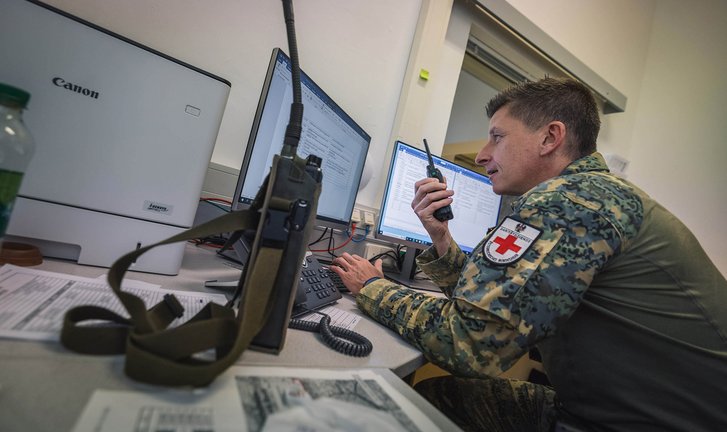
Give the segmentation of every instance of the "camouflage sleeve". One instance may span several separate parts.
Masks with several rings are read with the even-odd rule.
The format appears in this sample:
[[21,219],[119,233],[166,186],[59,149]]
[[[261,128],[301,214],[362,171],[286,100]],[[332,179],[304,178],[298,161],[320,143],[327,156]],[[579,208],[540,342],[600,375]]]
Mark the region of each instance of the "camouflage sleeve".
[[436,248],[432,246],[417,257],[416,262],[420,269],[429,276],[436,285],[441,288],[443,292],[447,297],[451,297],[452,291],[459,279],[461,271],[465,265],[467,257],[454,240],[452,240],[447,251],[443,256],[439,257],[437,253]]
[[357,297],[359,307],[375,319],[396,331],[421,350],[427,359],[453,373],[462,376],[494,376],[506,370],[531,347],[555,332],[561,322],[569,317],[579,304],[594,275],[621,245],[621,235],[611,218],[591,203],[574,201],[573,197],[553,191],[544,191],[530,195],[511,216],[541,231],[540,235],[519,260],[506,265],[493,264],[482,253],[482,243],[474,251],[462,270],[449,298],[441,298],[407,289],[385,280],[380,280],[366,286]]

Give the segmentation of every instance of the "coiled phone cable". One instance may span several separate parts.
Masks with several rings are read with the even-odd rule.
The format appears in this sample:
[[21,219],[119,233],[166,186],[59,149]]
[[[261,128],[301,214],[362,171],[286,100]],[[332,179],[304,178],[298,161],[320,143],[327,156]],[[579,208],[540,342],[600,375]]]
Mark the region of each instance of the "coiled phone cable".
[[331,321],[330,316],[317,311],[310,311],[322,315],[321,321],[317,322],[308,321],[300,319],[290,319],[289,328],[320,333],[324,343],[336,351],[350,356],[359,357],[364,357],[369,355],[373,348],[372,343],[365,337],[360,334],[344,328],[330,325]]

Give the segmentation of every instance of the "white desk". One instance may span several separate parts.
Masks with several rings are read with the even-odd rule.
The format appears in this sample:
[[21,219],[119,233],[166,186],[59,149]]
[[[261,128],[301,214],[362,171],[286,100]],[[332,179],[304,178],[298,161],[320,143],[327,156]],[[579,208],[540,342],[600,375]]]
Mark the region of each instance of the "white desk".
[[[65,431],[70,429],[95,389],[122,390],[143,390],[151,387],[131,380],[123,374],[123,356],[87,356],[69,352],[58,343],[0,339],[0,431]],[[457,430],[454,425],[396,377],[406,377],[425,362],[421,353],[404,341],[396,334],[366,317],[354,329],[371,340],[374,347],[370,357],[356,358],[337,353],[326,346],[313,333],[296,330],[288,330],[285,346],[279,356],[247,350],[237,363],[243,365],[337,368],[374,368],[401,392],[407,396],[443,430]],[[180,275],[174,277],[130,272],[125,277],[162,285],[164,288],[197,291],[209,290],[203,287],[204,280],[230,280],[239,277],[239,270],[233,268],[211,251],[187,245]],[[68,262],[46,260],[38,269],[96,278],[108,269],[76,265]],[[336,306],[361,316],[351,297],[345,296]]]

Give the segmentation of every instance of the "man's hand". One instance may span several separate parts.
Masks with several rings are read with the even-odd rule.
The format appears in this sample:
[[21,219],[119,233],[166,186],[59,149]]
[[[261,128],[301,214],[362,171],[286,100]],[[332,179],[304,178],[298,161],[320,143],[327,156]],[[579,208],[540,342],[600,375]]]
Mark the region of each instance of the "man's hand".
[[340,257],[334,259],[329,269],[333,271],[339,275],[344,284],[352,294],[357,295],[366,281],[373,277],[378,277],[383,278],[384,274],[382,268],[382,259],[377,259],[374,265],[367,260],[357,255],[353,255],[344,252]]
[[451,242],[451,236],[448,227],[448,221],[440,221],[434,217],[434,212],[440,208],[450,205],[453,201],[452,197],[454,191],[446,189],[446,183],[442,183],[433,178],[425,178],[415,183],[415,195],[411,205],[412,208],[420,220],[423,226],[428,233],[440,256],[445,254]]

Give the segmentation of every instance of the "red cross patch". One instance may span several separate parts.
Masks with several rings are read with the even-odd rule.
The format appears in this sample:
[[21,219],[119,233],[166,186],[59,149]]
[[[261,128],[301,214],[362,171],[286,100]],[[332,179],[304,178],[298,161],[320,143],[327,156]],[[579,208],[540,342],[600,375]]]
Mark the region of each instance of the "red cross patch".
[[485,258],[489,261],[495,264],[510,264],[521,258],[532,245],[543,231],[511,218],[507,217],[490,236],[483,246],[482,251]]

